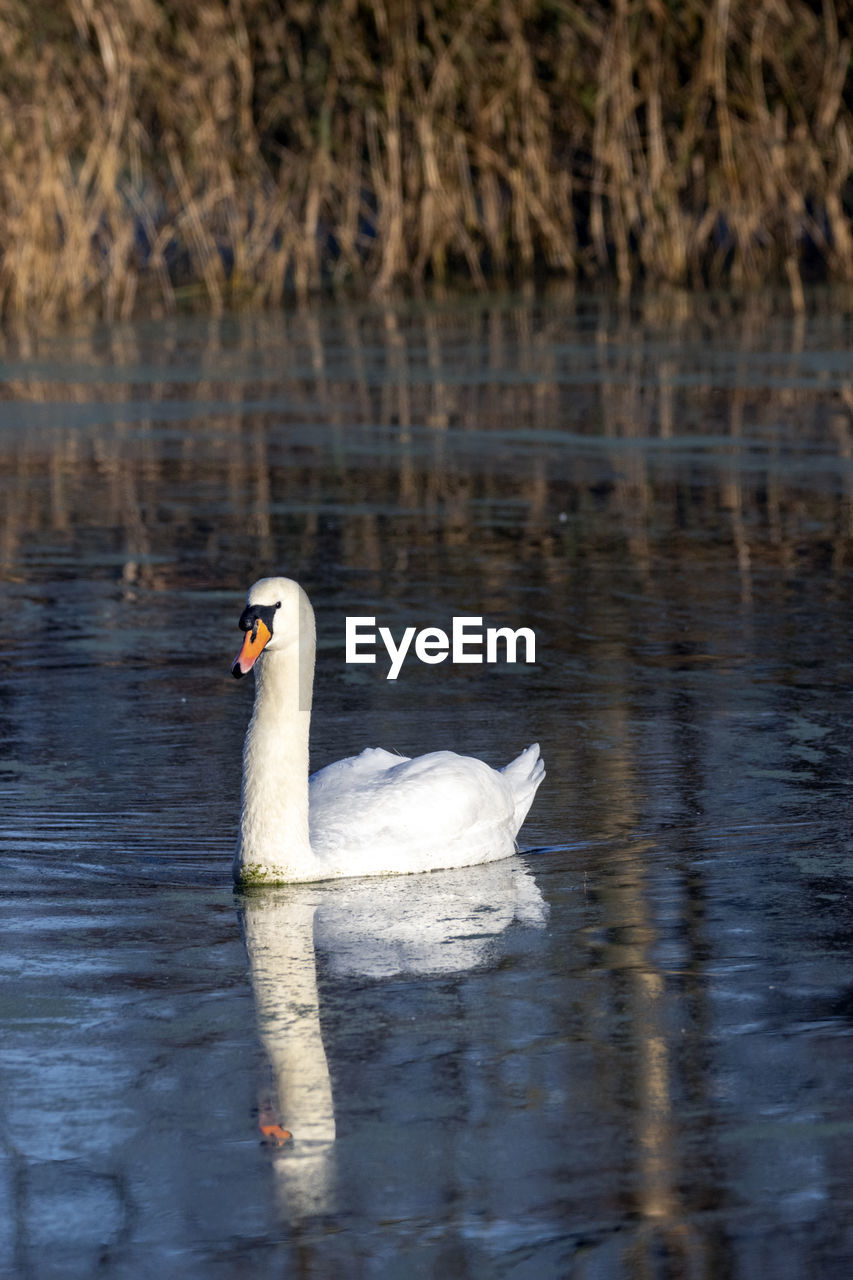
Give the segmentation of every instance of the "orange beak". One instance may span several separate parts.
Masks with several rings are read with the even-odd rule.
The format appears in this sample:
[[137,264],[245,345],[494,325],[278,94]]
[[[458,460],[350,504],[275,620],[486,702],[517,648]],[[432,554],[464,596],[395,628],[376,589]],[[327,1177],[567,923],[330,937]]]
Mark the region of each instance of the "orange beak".
[[231,671],[234,678],[240,678],[249,672],[264,648],[271,638],[272,634],[262,620],[257,619],[252,629],[246,631],[241,649],[232,664]]

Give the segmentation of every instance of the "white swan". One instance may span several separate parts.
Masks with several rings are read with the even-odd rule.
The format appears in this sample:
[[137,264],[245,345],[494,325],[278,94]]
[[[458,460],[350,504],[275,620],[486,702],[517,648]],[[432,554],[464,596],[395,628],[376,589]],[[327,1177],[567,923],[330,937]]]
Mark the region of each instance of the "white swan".
[[370,748],[308,776],[309,729],[315,658],[314,612],[302,588],[292,580],[279,577],[258,580],[250,589],[240,623],[246,637],[231,670],[237,678],[255,669],[255,703],[244,746],[240,831],[234,863],[234,878],[240,884],[307,882],[344,877],[417,872],[471,865],[506,857],[515,851],[515,838],[545,772],[536,743],[499,771],[479,760],[444,750],[413,759]]

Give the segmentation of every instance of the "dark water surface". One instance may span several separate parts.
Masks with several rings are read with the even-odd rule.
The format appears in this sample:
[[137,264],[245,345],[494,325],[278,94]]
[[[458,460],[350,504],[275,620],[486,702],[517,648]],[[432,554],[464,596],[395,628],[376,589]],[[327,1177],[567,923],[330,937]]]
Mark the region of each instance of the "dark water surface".
[[[332,307],[250,319],[180,320],[30,341],[5,339],[0,360],[0,852],[2,867],[0,1274],[16,1276],[271,1276],[467,1277],[848,1276],[853,1266],[853,796],[853,318],[828,295],[795,324],[762,301],[740,312],[708,298],[689,311],[481,301],[396,309]],[[314,766],[374,744],[411,754],[448,745],[500,764],[538,737],[549,769],[514,860],[462,872],[234,895],[229,873],[251,685],[228,677],[245,587],[270,570],[300,578],[315,602],[320,640],[313,735]],[[407,665],[394,683],[376,666],[344,663],[344,617],[364,614],[387,626],[448,626],[457,614],[536,629],[536,666]],[[280,1123],[296,1140],[280,1149],[260,1137]]]

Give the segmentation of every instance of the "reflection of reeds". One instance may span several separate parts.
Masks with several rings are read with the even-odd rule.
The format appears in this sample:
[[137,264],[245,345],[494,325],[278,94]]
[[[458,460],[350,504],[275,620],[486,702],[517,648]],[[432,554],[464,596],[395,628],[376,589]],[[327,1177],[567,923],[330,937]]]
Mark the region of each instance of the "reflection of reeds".
[[[760,298],[753,308],[723,316],[713,306],[680,316],[678,334],[690,353],[689,378],[652,305],[648,345],[642,323],[617,309],[603,311],[597,328],[585,339],[553,309],[461,310],[425,308],[419,316],[382,309],[338,308],[327,328],[316,311],[246,318],[239,330],[213,322],[193,328],[192,380],[186,381],[187,348],[165,330],[150,349],[139,330],[118,326],[105,337],[78,338],[72,360],[94,371],[89,382],[44,381],[28,374],[31,340],[7,341],[4,397],[20,404],[56,402],[50,425],[6,429],[0,460],[0,568],[12,573],[32,534],[72,540],[87,528],[110,529],[128,560],[156,563],[155,577],[181,572],[175,549],[217,557],[222,539],[252,540],[255,561],[271,564],[298,525],[306,564],[321,553],[319,506],[346,514],[335,554],[339,562],[373,572],[377,591],[395,592],[388,556],[423,557],[422,572],[441,575],[440,551],[490,546],[483,585],[496,598],[526,560],[558,587],[587,558],[610,553],[617,539],[639,583],[646,580],[657,557],[697,559],[705,544],[690,533],[714,529],[714,556],[727,539],[743,602],[749,602],[753,572],[765,563],[792,566],[803,549],[830,546],[838,566],[853,554],[850,509],[850,387],[802,380],[797,328],[766,338],[769,314]],[[795,461],[821,458],[837,482],[804,489]],[[731,359],[702,345],[702,333],[723,324],[731,330]],[[697,485],[690,442],[696,431],[716,441],[699,455],[712,459]],[[823,323],[835,324],[837,348],[846,350],[845,322],[828,301]],[[100,381],[100,367],[127,371],[127,380]],[[124,402],[145,406],[142,417],[128,417]],[[492,530],[505,524],[513,537],[496,541]],[[32,476],[49,476],[49,484],[28,484]]]
[[853,279],[853,236],[849,226],[853,94],[849,89],[850,41],[832,0],[816,8],[802,0],[717,0],[711,5],[507,4],[483,0],[463,8],[448,0],[423,8],[410,0],[375,0],[362,7],[336,4],[272,6],[262,0],[168,4],[163,0],[63,0],[46,8],[0,0],[0,133],[5,161],[0,176],[0,300],[6,314],[131,313],[141,294],[171,308],[178,286],[197,285],[215,308],[234,296],[275,303],[290,286],[302,293],[326,283],[353,283],[376,293],[458,272],[480,286],[493,275],[523,277],[543,268],[566,276],[613,274],[625,289],[634,282],[761,281],[770,271],[786,279],[799,306],[805,267],[845,280]]

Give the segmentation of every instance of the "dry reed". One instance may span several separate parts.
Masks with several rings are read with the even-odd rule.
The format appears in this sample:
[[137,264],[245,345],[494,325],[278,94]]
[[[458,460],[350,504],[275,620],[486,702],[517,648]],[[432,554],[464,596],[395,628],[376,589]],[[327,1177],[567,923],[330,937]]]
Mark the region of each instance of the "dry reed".
[[620,286],[722,284],[749,287],[775,277],[785,279],[798,306],[808,277],[853,280],[851,6],[793,0],[583,3],[530,1],[323,0],[283,5],[275,0],[67,0],[0,0],[0,310],[7,316],[129,315],[140,302],[173,309],[180,290],[199,290],[214,309],[241,298],[264,304],[327,286],[348,285],[378,296],[428,280],[467,279],[476,285],[549,273],[571,278],[615,277]]

